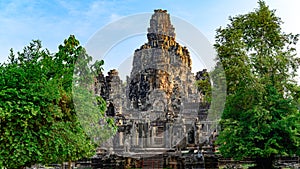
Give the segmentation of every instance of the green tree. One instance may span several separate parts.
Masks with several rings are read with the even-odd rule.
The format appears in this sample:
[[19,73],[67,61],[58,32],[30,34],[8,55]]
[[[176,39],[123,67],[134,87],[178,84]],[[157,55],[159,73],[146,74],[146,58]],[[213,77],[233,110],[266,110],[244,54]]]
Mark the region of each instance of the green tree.
[[[79,43],[79,41],[72,35],[67,39],[66,39],[62,45],[59,45],[59,50],[53,57],[53,64],[52,68],[54,79],[57,79],[57,84],[59,84],[59,89],[61,98],[58,105],[61,109],[62,113],[62,118],[58,120],[62,121],[61,125],[62,129],[58,130],[55,137],[60,139],[62,144],[62,148],[59,152],[61,153],[57,162],[61,163],[65,161],[74,161],[84,157],[87,157],[93,155],[95,150],[95,145],[90,139],[86,132],[82,127],[74,103],[73,94],[72,92],[74,79],[73,74],[75,73],[76,63],[79,59],[84,64],[89,65],[87,64],[91,61],[91,57],[85,54],[82,58],[84,49]],[[98,111],[92,113],[102,113],[98,108]]]
[[198,90],[203,97],[203,102],[206,104],[211,102],[211,84],[209,74],[205,68],[204,70],[197,72],[196,79],[196,85]]
[[259,1],[259,7],[254,12],[230,18],[230,24],[225,28],[221,28],[217,29],[216,42],[215,47],[218,54],[218,60],[223,66],[226,77],[227,93],[225,108],[222,115],[221,124],[222,130],[218,138],[217,142],[220,146],[220,151],[224,157],[232,157],[239,159],[250,157],[254,158],[257,164],[257,168],[271,168],[275,155],[291,155],[295,154],[300,155],[299,147],[300,145],[300,124],[299,126],[300,115],[297,106],[299,91],[296,82],[292,79],[296,76],[296,71],[299,65],[299,60],[296,56],[295,46],[298,40],[298,35],[289,34],[283,33],[280,27],[282,23],[281,19],[275,16],[275,11],[270,9],[263,1]]
[[[71,121],[75,124],[74,129],[80,130],[76,132],[70,132],[70,136],[75,136],[66,143],[69,147],[64,155],[64,158],[59,158],[63,161],[73,161],[91,154],[90,151],[95,151],[95,147],[90,147],[86,145],[94,144],[98,145],[109,138],[116,130],[113,120],[104,116],[106,108],[106,102],[99,96],[94,96],[94,71],[91,67],[98,71],[102,70],[103,61],[96,61],[95,64],[91,65],[92,57],[88,55],[75,36],[71,35],[68,39],[64,40],[64,44],[59,46],[59,51],[55,54],[54,59],[55,65],[53,69],[55,72],[55,78],[59,80],[62,98],[60,106],[62,107],[63,116],[63,120]],[[90,139],[88,143],[84,138],[78,138],[79,135],[87,137]],[[106,123],[98,123],[101,119]],[[74,157],[74,153],[79,154]]]
[[[100,61],[96,60],[95,63],[91,64],[93,58],[87,54],[84,48],[80,47],[78,41],[73,37],[71,36],[66,43],[65,47],[67,47],[68,42],[74,44],[77,49],[75,53],[77,53],[76,60],[73,69],[69,72],[72,76],[73,83],[72,88],[72,93],[74,106],[76,113],[77,117],[80,119],[80,123],[83,128],[88,136],[98,145],[99,145],[108,139],[116,132],[116,128],[115,123],[113,118],[107,117],[105,115],[106,108],[106,104],[105,100],[101,97],[94,94],[94,85],[96,76],[102,73],[104,61],[102,60]],[[69,50],[60,50],[63,52]]]
[[[90,108],[82,111],[95,118],[104,118],[105,102],[98,97],[93,97],[91,86],[83,85],[72,85],[75,84],[92,84],[93,79],[89,67],[92,58],[86,54],[84,48],[80,46],[78,41],[74,36],[70,36],[63,44],[59,46],[59,52],[53,55],[46,49],[42,48],[40,41],[34,41],[21,52],[17,56],[11,51],[8,62],[0,65],[0,135],[0,167],[13,168],[23,168],[34,164],[61,163],[65,161],[77,160],[84,157],[89,157],[95,153],[95,145],[85,127],[79,119],[76,107],[72,90],[80,87],[80,91],[85,94],[80,96],[87,102],[86,98],[93,99],[84,104],[83,108]],[[104,124],[109,129],[114,129],[113,123],[110,119],[110,125]],[[80,62],[80,66],[76,66],[76,62]],[[75,75],[80,75],[78,79]]]
[[46,76],[50,68],[43,66],[51,61],[50,55],[47,50],[43,50],[40,41],[33,41],[30,45],[24,48],[23,52],[19,52],[17,57],[11,52],[8,63],[1,65],[0,88],[0,96],[1,100],[0,104],[0,121],[1,125],[0,132],[0,165],[9,168],[23,168],[37,163],[50,162],[57,154],[53,151],[53,156],[50,155],[52,151],[46,148],[50,145],[50,149],[57,150],[55,147],[51,147],[55,143],[51,136],[56,127],[56,119],[62,118],[62,114],[58,105],[57,104],[60,99],[60,95],[56,81],[56,79],[50,79]]

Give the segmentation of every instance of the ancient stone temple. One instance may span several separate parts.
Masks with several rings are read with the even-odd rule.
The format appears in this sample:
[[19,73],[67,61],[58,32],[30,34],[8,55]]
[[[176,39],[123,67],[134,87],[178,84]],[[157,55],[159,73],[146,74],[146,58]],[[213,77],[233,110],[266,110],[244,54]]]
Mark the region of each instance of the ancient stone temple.
[[106,77],[99,75],[97,79],[95,92],[103,97],[107,102],[107,110],[106,115],[114,117],[118,126],[118,133],[105,145],[111,148],[110,153],[137,158],[169,153],[177,153],[183,149],[190,147],[190,149],[199,151],[199,147],[209,142],[207,133],[211,132],[206,129],[209,124],[205,123],[207,115],[207,107],[203,108],[201,103],[202,99],[202,95],[197,89],[195,85],[196,76],[191,72],[191,68],[192,61],[188,49],[177,42],[176,37],[175,29],[171,22],[170,17],[166,10],[155,10],[150,20],[150,24],[147,35],[147,42],[134,51],[134,55],[131,73],[124,84],[120,79],[116,70],[111,70]]
[[130,77],[128,82],[129,86],[129,100],[131,108],[142,111],[150,110],[154,110],[163,112],[167,112],[174,116],[177,116],[179,112],[181,103],[192,102],[199,102],[199,97],[196,93],[194,82],[194,77],[191,71],[191,61],[189,53],[186,47],[183,47],[175,41],[175,30],[172,24],[171,25],[169,14],[167,14],[165,10],[155,10],[155,14],[151,18],[147,36],[148,42],[143,45],[134,52],[133,66]]

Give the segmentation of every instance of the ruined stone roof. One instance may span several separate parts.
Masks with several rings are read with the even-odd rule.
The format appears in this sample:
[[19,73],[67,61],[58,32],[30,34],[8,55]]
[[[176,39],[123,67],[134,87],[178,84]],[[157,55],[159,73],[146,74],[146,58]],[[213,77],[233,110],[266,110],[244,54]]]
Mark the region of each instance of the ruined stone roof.
[[170,36],[175,38],[175,30],[170,20],[170,16],[167,12],[167,10],[157,9],[158,10],[154,10],[154,13],[151,18],[150,22],[150,26],[148,29],[148,33],[152,33],[164,35]]

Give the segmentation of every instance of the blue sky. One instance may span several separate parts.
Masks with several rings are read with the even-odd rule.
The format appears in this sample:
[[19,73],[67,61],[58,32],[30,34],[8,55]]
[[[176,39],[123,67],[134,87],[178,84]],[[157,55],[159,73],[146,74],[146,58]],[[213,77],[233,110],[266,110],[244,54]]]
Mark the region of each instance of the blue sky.
[[[242,1],[240,0],[213,0],[209,1],[197,0],[183,1],[185,0],[153,0],[149,1],[133,0],[81,0],[83,1],[75,0],[71,1],[67,0],[51,0],[47,1],[37,0],[0,0],[0,62],[6,61],[10,47],[16,51],[19,51],[33,39],[38,39],[42,41],[43,46],[47,48],[52,52],[56,52],[59,44],[71,34],[75,35],[84,46],[95,33],[106,25],[126,16],[142,13],[152,13],[155,8],[167,9],[171,16],[180,18],[188,22],[193,25],[213,44],[216,27],[225,26],[228,22],[228,17],[246,13],[251,11],[258,6],[257,1],[253,0]],[[300,22],[297,16],[300,16],[300,1],[294,0],[266,0],[267,4],[273,9],[277,10],[276,14],[285,22],[282,26],[284,32],[300,33]],[[118,55],[122,55],[121,49],[123,49],[130,44],[130,50],[137,48],[145,42],[147,38],[137,38],[134,44],[134,38],[123,44],[120,44],[120,50],[114,50]],[[110,55],[115,54],[113,49]],[[129,55],[128,53],[124,52],[124,55]],[[300,51],[299,44],[297,49]]]

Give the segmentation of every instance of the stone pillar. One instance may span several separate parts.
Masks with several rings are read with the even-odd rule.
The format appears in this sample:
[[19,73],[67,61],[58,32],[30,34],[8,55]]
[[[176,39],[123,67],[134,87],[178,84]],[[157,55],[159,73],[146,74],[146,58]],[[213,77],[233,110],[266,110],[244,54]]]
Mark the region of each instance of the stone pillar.
[[136,128],[134,121],[132,124],[131,135],[131,139],[132,137],[131,142],[132,145],[136,145],[136,130],[135,126]]
[[171,124],[170,123],[166,123],[165,126],[165,137],[164,135],[165,148],[170,148],[171,146],[170,139],[171,141],[170,137],[171,133],[169,133],[169,129]]
[[143,141],[143,133],[144,135],[143,128],[143,124],[141,123],[139,123],[139,136],[140,140],[139,138],[139,144],[141,148],[145,147],[142,145],[144,144]]
[[150,141],[151,137],[150,136],[151,130],[148,129],[150,129],[150,125],[148,124],[146,127],[146,135],[147,139],[146,137],[147,143],[147,147],[149,147],[153,144],[151,144],[151,139]]
[[142,148],[144,148],[146,144],[145,135],[145,131],[144,130],[145,126],[146,125],[142,124],[142,131],[141,129],[142,133],[142,140],[141,138],[142,145],[141,143]]
[[201,131],[201,125],[199,121],[198,120],[195,124],[196,131],[195,134],[196,134],[195,139],[196,139],[195,142],[198,146],[200,142],[199,143],[200,139],[200,131],[201,133],[200,129]]
[[151,135],[152,133],[151,142],[152,145],[155,143],[154,140],[156,130],[154,126],[152,126]]
[[136,144],[134,145],[138,146],[139,144],[139,139],[140,141],[139,136],[139,129],[137,125],[135,131],[136,134],[135,135],[136,141],[135,142]]
[[125,145],[123,143],[123,132],[119,132],[119,145],[121,146]]

